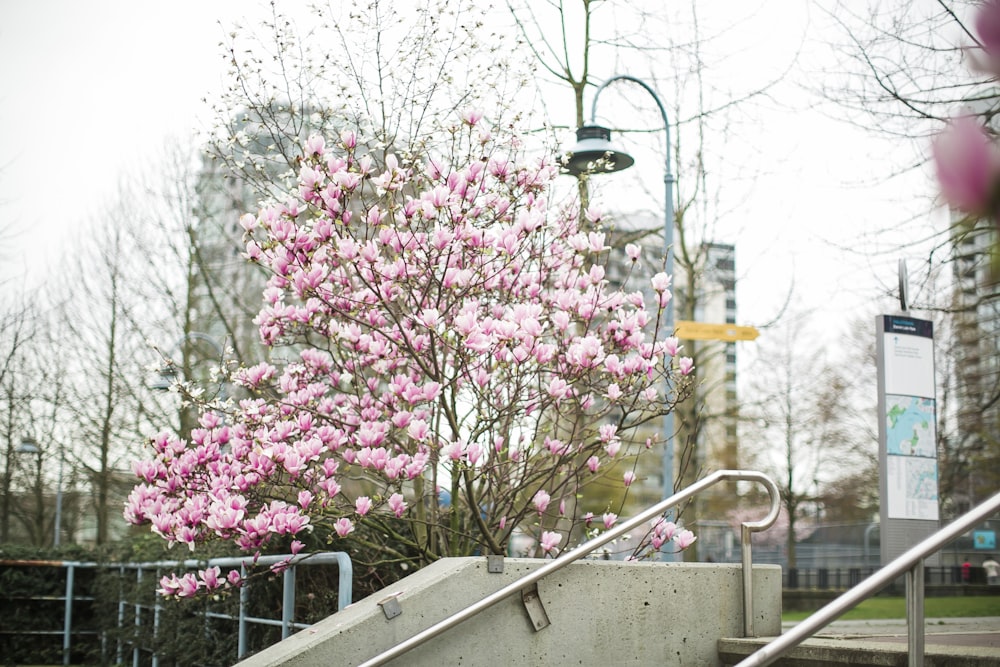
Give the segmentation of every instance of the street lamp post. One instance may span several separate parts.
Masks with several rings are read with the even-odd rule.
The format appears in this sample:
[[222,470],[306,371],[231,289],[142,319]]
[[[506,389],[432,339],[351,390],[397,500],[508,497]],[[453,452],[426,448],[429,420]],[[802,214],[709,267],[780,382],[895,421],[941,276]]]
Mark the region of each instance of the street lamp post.
[[40,538],[44,520],[44,502],[42,484],[42,450],[34,440],[29,437],[24,437],[16,452],[22,454],[36,455],[35,491],[36,501],[36,520],[37,528],[39,532],[38,537]]
[[[661,114],[665,136],[664,185],[664,234],[665,270],[668,275],[673,276],[674,265],[672,249],[674,221],[673,198],[673,185],[675,181],[671,168],[670,126],[665,108],[655,91],[644,81],[629,75],[616,75],[599,84],[594,94],[591,111],[591,125],[577,129],[577,142],[563,167],[568,173],[576,175],[588,173],[609,173],[626,169],[634,163],[634,159],[626,153],[615,148],[610,141],[610,130],[596,124],[597,103],[600,95],[608,85],[619,81],[626,81],[639,85],[652,97]],[[662,491],[664,499],[673,494],[674,418],[672,411],[663,416],[664,446],[662,461]],[[672,298],[665,306],[665,335],[672,335],[674,327],[674,303]],[[664,554],[666,560],[672,560],[672,554]],[[666,391],[671,391],[668,383]]]
[[60,446],[56,494],[56,498],[54,524],[53,547],[57,549],[60,545],[62,515],[63,491],[64,452]]

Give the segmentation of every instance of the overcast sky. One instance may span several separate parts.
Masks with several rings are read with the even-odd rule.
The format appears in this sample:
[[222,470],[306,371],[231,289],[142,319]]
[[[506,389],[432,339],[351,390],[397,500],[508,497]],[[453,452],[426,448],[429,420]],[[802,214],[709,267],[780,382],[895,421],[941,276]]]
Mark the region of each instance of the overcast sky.
[[[247,14],[263,15],[258,2],[181,0],[165,3],[107,0],[84,2],[65,0],[0,1],[0,220],[13,226],[14,241],[0,252],[0,277],[51,275],[66,240],[113,198],[120,179],[130,169],[149,164],[148,156],[161,150],[169,136],[185,137],[208,122],[202,98],[220,91],[225,64],[219,44],[231,26]],[[736,212],[738,237],[718,240],[736,242],[740,274],[739,308],[741,324],[761,324],[775,313],[790,284],[795,282],[801,302],[831,313],[833,322],[871,307],[878,283],[893,283],[897,256],[860,256],[843,248],[864,248],[863,234],[888,220],[905,219],[901,203],[926,198],[930,182],[918,173],[901,182],[873,185],[868,174],[894,170],[892,162],[879,166],[870,139],[860,131],[803,109],[808,105],[804,102],[792,111],[777,109],[761,121],[754,141],[767,167],[748,198]],[[775,33],[762,40],[761,26],[749,27],[745,39],[775,49],[754,52],[759,59],[788,57],[777,41],[784,35],[795,45],[807,31],[817,29],[817,17],[801,9],[806,3],[769,2]],[[748,69],[776,64],[750,61]]]
[[12,222],[16,235],[13,252],[3,252],[3,276],[15,271],[37,272],[55,257],[60,237],[98,212],[113,195],[126,170],[150,164],[150,156],[163,150],[168,137],[184,138],[207,121],[202,98],[220,89],[225,65],[219,45],[225,34],[222,24],[229,26],[247,10],[259,6],[254,2],[181,0],[165,3],[106,0],[83,2],[67,0],[37,0],[0,2],[0,182],[1,219]]

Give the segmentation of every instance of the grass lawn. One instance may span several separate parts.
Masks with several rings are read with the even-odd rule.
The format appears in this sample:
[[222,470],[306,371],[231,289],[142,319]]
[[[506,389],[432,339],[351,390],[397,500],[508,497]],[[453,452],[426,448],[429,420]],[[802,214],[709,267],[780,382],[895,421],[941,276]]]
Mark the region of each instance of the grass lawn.
[[[967,617],[1000,616],[1000,596],[984,596],[980,597],[925,597],[924,618],[950,617]],[[905,597],[876,597],[866,600],[840,617],[845,620],[892,619],[906,619],[906,604]],[[812,612],[787,612],[782,615],[782,621],[796,621],[806,619]]]

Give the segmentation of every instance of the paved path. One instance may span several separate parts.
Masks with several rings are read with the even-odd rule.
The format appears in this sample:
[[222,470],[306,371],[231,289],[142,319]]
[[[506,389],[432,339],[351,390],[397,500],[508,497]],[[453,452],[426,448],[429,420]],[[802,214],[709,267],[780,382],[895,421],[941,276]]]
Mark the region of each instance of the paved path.
[[[1000,649],[1000,617],[977,617],[975,618],[933,618],[925,619],[925,644],[995,648]],[[835,621],[818,632],[816,636],[820,638],[873,641],[894,643],[907,641],[907,630],[905,618],[897,620],[843,620]],[[782,623],[783,631],[795,626],[795,622]]]

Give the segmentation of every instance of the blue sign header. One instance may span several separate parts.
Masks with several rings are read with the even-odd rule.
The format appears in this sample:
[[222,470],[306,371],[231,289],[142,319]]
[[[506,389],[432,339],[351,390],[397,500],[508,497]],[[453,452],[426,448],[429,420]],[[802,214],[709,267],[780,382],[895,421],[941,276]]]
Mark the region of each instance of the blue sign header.
[[886,315],[884,318],[884,333],[898,333],[933,338],[933,322],[914,318],[898,316]]

